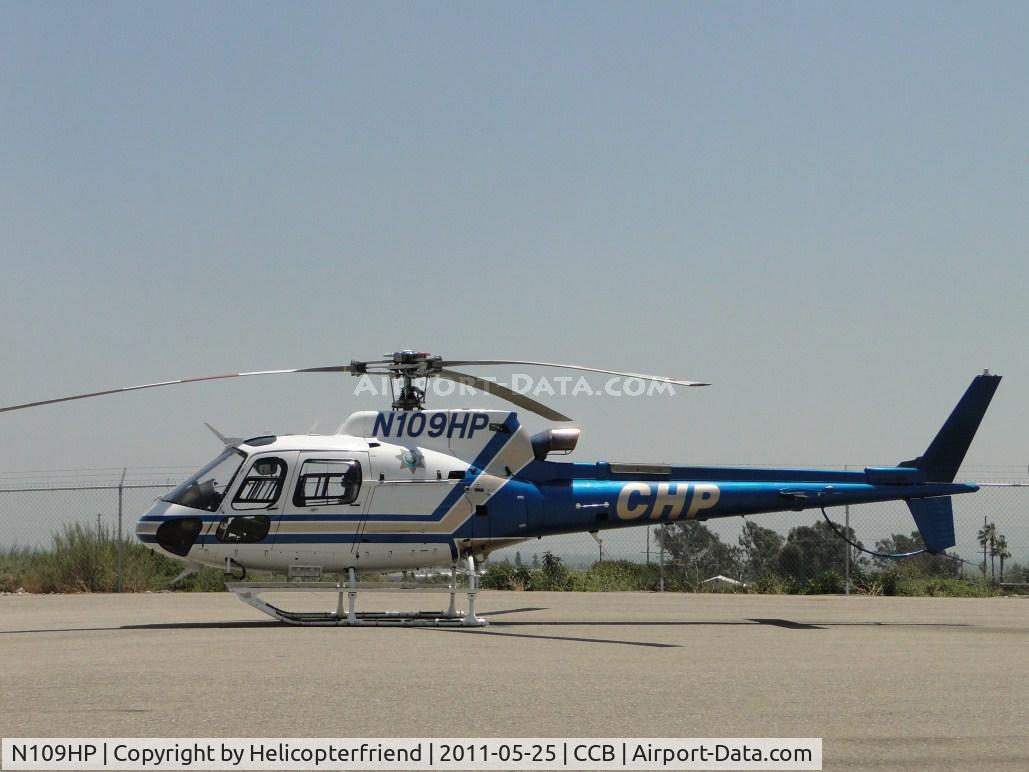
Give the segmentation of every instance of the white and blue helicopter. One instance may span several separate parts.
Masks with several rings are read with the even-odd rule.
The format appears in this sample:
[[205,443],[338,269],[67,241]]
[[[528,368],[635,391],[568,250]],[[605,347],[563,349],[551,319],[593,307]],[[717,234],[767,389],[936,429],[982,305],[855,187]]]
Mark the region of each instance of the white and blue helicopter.
[[[452,367],[516,365],[558,367],[692,386],[704,383],[571,365],[515,360],[448,360],[427,353],[404,350],[375,361],[353,361],[348,365],[235,373],[173,380],[75,395],[0,408],[0,412],[157,387],[247,376],[310,373],[382,374],[398,384],[391,410],[354,412],[335,435],[265,435],[244,440],[221,437],[226,447],[216,458],[155,503],[137,522],[136,537],[150,548],[196,566],[216,566],[245,578],[247,569],[283,572],[292,578],[313,580],[332,572],[348,578],[334,585],[340,601],[334,614],[289,612],[263,600],[263,592],[324,589],[327,582],[230,583],[241,599],[277,619],[293,624],[486,624],[475,612],[476,568],[494,550],[549,535],[713,518],[897,500],[906,501],[928,552],[940,554],[956,544],[951,495],[975,492],[978,486],[953,480],[1001,378],[986,372],[974,380],[923,455],[892,467],[869,467],[859,471],[765,469],[605,462],[559,462],[549,457],[573,451],[579,436],[578,428],[552,428],[530,436],[512,411],[471,409],[425,410],[425,388],[432,377],[454,381],[493,395],[556,423],[572,420],[545,405],[493,381],[456,371]],[[357,613],[358,573],[453,566],[448,611]],[[458,564],[467,572],[468,611],[457,613],[454,600]]]

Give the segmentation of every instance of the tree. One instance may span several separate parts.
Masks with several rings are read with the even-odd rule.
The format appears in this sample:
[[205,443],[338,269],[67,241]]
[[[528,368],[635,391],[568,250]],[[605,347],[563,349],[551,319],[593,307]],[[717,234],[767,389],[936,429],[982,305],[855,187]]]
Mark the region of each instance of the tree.
[[[881,570],[896,570],[909,576],[956,578],[960,571],[960,561],[941,555],[933,555],[924,553],[910,558],[895,559],[875,557],[874,562]],[[905,553],[925,549],[924,541],[918,531],[912,531],[909,537],[902,534],[893,534],[888,538],[877,541],[875,547],[876,551],[888,554]]]
[[571,589],[572,583],[572,577],[568,570],[563,564],[561,558],[548,551],[544,553],[541,563],[541,568],[535,572],[537,586],[534,588],[541,590],[562,591]]
[[[825,521],[819,520],[812,526],[801,526],[791,529],[784,545],[779,554],[779,570],[783,575],[795,578],[800,581],[809,581],[827,572],[844,573],[845,559],[841,539]],[[845,534],[851,541],[860,546],[852,529],[846,529],[838,525],[840,532]]]
[[744,571],[747,578],[751,581],[778,573],[779,563],[779,555],[784,543],[784,538],[774,530],[762,527],[753,522],[748,520],[744,525],[738,541],[743,554]]
[[1011,553],[1006,542],[1006,537],[1000,534],[995,537],[994,551],[1000,562],[1000,578],[1003,583],[1004,580],[1004,564],[1005,560],[1011,557]]
[[679,567],[685,579],[697,584],[704,579],[720,574],[735,576],[740,574],[742,549],[723,543],[718,535],[696,520],[686,520],[664,525],[655,530],[656,539],[668,555],[668,562]]
[[517,568],[522,566],[522,559],[520,553],[520,551],[516,551],[514,560],[514,564]]
[[984,526],[978,532],[977,537],[978,541],[983,548],[983,559],[982,568],[984,580],[986,576],[987,554],[988,548],[992,548],[995,540],[996,530],[995,524],[984,522]]

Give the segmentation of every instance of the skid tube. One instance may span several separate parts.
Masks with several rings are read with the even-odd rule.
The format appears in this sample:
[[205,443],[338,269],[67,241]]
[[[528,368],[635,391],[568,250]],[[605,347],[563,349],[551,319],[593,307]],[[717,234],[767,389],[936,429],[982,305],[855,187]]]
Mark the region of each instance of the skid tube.
[[[348,570],[348,582],[239,582],[226,584],[227,588],[236,594],[240,600],[283,623],[299,626],[439,626],[462,627],[486,626],[488,621],[475,615],[475,599],[479,591],[474,559],[468,556],[468,587],[458,587],[456,565],[449,586],[423,587],[384,586],[358,583],[354,568]],[[451,597],[447,611],[402,611],[358,612],[355,608],[359,592],[446,593]],[[338,595],[336,612],[293,612],[275,606],[259,597],[262,593],[301,592],[332,591]],[[459,592],[468,596],[468,608],[464,614],[456,610],[456,596]]]

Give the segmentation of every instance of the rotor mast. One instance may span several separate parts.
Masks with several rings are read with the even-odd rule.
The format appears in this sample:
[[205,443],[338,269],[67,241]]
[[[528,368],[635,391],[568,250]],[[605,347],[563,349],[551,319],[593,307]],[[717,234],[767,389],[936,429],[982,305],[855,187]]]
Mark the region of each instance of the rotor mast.
[[391,409],[398,411],[411,411],[424,409],[425,389],[416,385],[415,380],[424,379],[427,388],[428,379],[439,374],[442,369],[442,356],[434,356],[427,352],[417,352],[410,349],[382,355],[391,358],[379,363],[372,363],[353,360],[350,367],[351,373],[356,376],[368,373],[369,364],[381,366],[386,374],[393,380],[400,380],[399,393],[395,392]]

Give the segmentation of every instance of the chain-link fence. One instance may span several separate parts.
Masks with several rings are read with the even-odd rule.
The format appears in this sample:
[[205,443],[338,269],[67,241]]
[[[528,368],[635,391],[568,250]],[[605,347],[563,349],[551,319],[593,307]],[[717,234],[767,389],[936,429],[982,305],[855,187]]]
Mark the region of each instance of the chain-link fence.
[[[157,469],[114,470],[105,469],[64,472],[0,474],[0,550],[49,547],[52,535],[72,523],[112,536],[120,533],[131,539],[136,520],[152,503],[190,473],[190,469],[169,467]],[[982,570],[984,556],[979,534],[985,523],[994,523],[996,536],[1004,536],[1004,571],[1008,578],[1021,576],[1020,569],[1029,566],[1029,471],[1024,465],[965,469],[958,479],[988,480],[978,493],[953,497],[957,543],[953,552],[966,561],[959,570],[969,577]],[[673,560],[662,547],[657,525],[602,531],[595,537],[585,533],[548,537],[494,552],[490,562],[506,561],[537,565],[547,551],[560,557],[568,567],[586,567],[598,560],[625,560],[656,565]],[[916,528],[903,501],[827,509],[829,516],[842,527],[849,523],[854,538],[869,548],[896,535],[909,537]],[[819,523],[823,515],[817,510],[707,520],[703,525],[725,548],[740,548],[743,531],[748,522],[773,530],[785,540],[794,529]],[[697,561],[697,579],[704,579],[703,573],[739,571],[740,549],[736,549],[736,560],[724,565]],[[839,554],[854,566],[875,567],[876,563],[838,541]],[[1000,557],[987,547],[985,558],[989,576],[999,572]]]
[[193,471],[182,467],[159,467],[161,468],[58,470],[42,472],[0,473],[0,549],[48,547],[54,534],[72,523],[97,528],[98,533],[131,536],[138,518],[154,501]]

